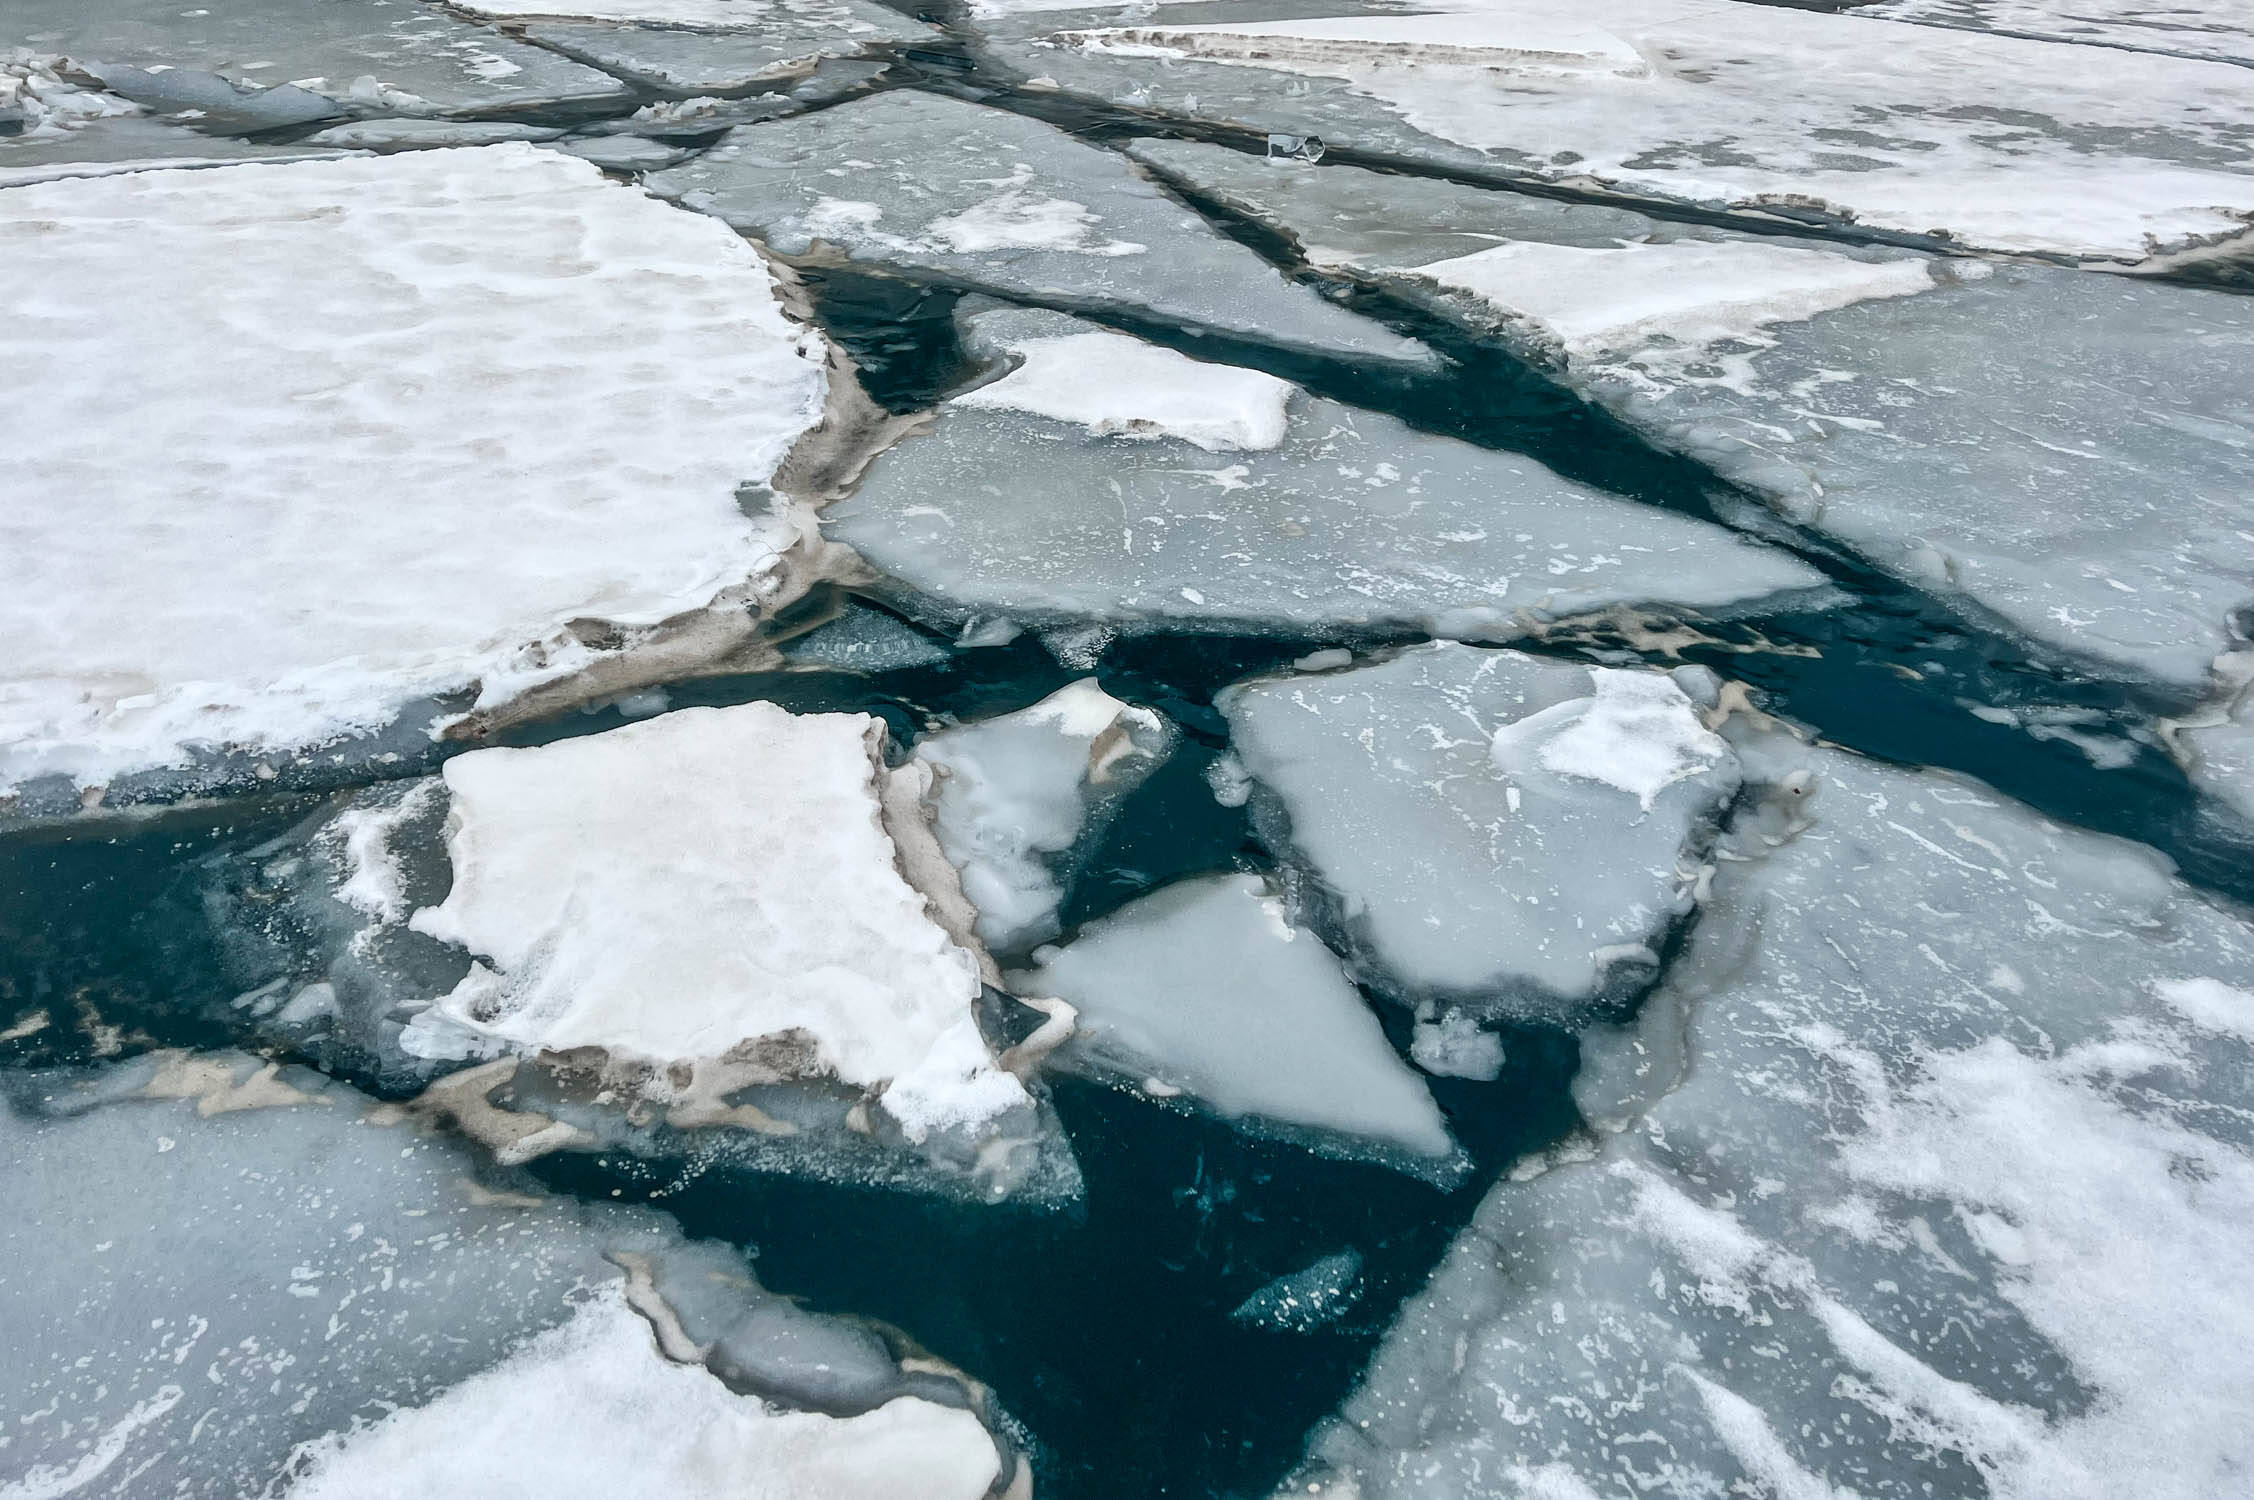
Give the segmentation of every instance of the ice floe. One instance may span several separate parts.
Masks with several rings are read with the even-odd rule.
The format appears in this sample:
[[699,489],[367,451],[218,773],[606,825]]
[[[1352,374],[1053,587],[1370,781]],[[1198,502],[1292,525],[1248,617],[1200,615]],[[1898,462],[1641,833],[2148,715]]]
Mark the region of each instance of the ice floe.
[[1576,1093],[1588,1117],[1623,1131],[1526,1166],[1495,1187],[1425,1293],[1408,1305],[1342,1417],[1320,1432],[1293,1495],[1937,1494],[2202,1497],[2241,1489],[2254,1457],[2236,1413],[2254,1396],[2254,1308],[2237,1249],[2253,1206],[2254,924],[2182,886],[2147,849],[2055,826],[1975,783],[1774,743],[1745,747],[1754,789],[1690,943],[1634,1027],[1587,1036]]
[[2047,268],[1908,258],[1668,225],[1616,209],[1555,203],[1332,166],[1274,164],[1214,146],[1139,142],[1137,154],[1291,233],[1321,265],[1389,288],[1546,363],[1658,444],[1695,457],[1797,522],[1844,543],[1890,572],[2091,668],[2149,680],[2182,699],[2204,693],[2214,657],[2239,638],[2229,622],[2254,596],[2249,540],[2254,467],[2238,374],[2254,351],[2254,310],[2233,294]]
[[1453,1140],[1425,1086],[1401,1060],[1333,954],[1307,928],[1295,924],[1257,876],[1211,876],[1163,888],[1086,927],[1063,946],[1040,951],[1037,967],[1008,979],[1016,993],[1065,1001],[1077,1011],[1076,1030],[1058,1059],[1168,1098],[1182,1093],[1254,1130],[1279,1128],[1329,1151],[1370,1153],[1417,1171],[1448,1176],[1460,1169]]
[[467,9],[491,18],[529,20],[523,34],[541,45],[650,86],[680,92],[739,91],[764,83],[800,79],[824,59],[857,57],[870,48],[938,40],[939,32],[871,0],[746,0],[742,3],[671,4],[641,0],[614,4],[568,0],[547,3],[483,0]]
[[[10,1442],[0,1448],[0,1494],[86,1497],[394,1494],[423,1487],[515,1494],[503,1480],[543,1476],[542,1494],[597,1496],[663,1474],[669,1495],[980,1495],[1015,1465],[984,1427],[984,1389],[923,1356],[910,1368],[863,1324],[810,1314],[760,1288],[736,1251],[690,1242],[654,1211],[556,1198],[481,1164],[477,1152],[317,1074],[235,1054],[160,1053],[95,1073],[10,1073],[0,1117],[0,1162],[11,1188],[0,1244],[13,1270],[0,1284],[9,1355],[0,1383]],[[850,1395],[805,1359],[870,1367]]]
[[2254,19],[2237,0],[2195,0],[2191,3],[2153,3],[2149,0],[1885,0],[1857,10],[1863,16],[2044,40],[2216,60],[2254,66]]
[[1305,865],[1320,883],[1320,919],[1371,960],[1398,996],[1470,1015],[1563,1016],[1649,983],[1663,938],[1692,905],[1706,843],[1740,781],[1736,754],[1703,725],[1699,701],[1713,686],[1695,670],[1676,675],[1546,663],[1519,653],[1439,643],[1344,673],[1253,681],[1223,695],[1235,755],[1269,798],[1256,825],[1278,852]]
[[788,257],[842,256],[861,264],[936,276],[988,291],[1155,317],[1265,342],[1351,357],[1416,365],[1432,361],[1422,346],[1321,301],[1181,207],[1124,160],[1030,118],[935,95],[892,92],[838,106],[812,118],[741,127],[700,158],[652,178],[650,188],[725,219]]
[[[486,114],[557,105],[586,105],[625,99],[630,91],[620,80],[487,27],[466,22],[440,6],[361,0],[236,0],[208,7],[184,7],[171,0],[12,0],[0,23],[0,48],[21,44],[41,53],[61,54],[97,70],[179,70],[182,78],[219,75],[248,89],[283,88],[328,101],[327,113]],[[286,123],[268,115],[266,127]]]
[[1409,630],[1504,640],[1558,618],[1628,604],[1722,613],[1815,594],[1823,576],[1786,553],[1749,542],[1708,523],[1631,503],[1561,477],[1534,460],[1414,432],[1395,419],[1296,392],[1254,372],[1196,363],[1055,313],[971,312],[965,336],[974,351],[1025,362],[1017,371],[945,405],[932,432],[905,440],[875,461],[857,493],[826,512],[827,532],[916,594],[908,609],[1073,624],[1361,631]]
[[1140,109],[1325,138],[1363,151],[1778,216],[1807,217],[1988,248],[2123,262],[2241,234],[2254,207],[2254,175],[2246,171],[2254,113],[2239,69],[2220,63],[2122,53],[2094,67],[2089,51],[2021,39],[1720,0],[1461,0],[1433,13],[1276,18],[1264,3],[1201,11],[1197,20],[1059,29],[1047,16],[987,23],[988,49],[1018,71]]
[[680,675],[752,647],[762,612],[795,598],[820,574],[827,552],[798,508],[739,504],[739,486],[766,484],[825,409],[825,342],[788,318],[757,251],[721,226],[609,183],[587,162],[520,144],[333,162],[153,172],[8,189],[0,250],[0,356],[47,372],[0,405],[0,444],[10,455],[0,527],[0,625],[12,643],[0,680],[0,792],[46,777],[93,788],[148,768],[217,765],[211,776],[288,773],[310,747],[380,731],[420,704],[414,730],[471,709],[486,722]]
[[916,744],[916,759],[937,772],[931,793],[934,836],[961,878],[964,895],[978,911],[975,933],[996,954],[1020,952],[1054,935],[1075,851],[1172,748],[1173,731],[1160,714],[1114,699],[1092,678],[1072,683],[1022,711],[928,735]]

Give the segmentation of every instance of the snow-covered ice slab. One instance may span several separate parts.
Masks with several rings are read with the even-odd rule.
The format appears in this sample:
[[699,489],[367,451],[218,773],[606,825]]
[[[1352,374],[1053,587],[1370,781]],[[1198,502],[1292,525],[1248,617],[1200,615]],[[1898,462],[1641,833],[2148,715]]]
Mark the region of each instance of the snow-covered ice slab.
[[825,526],[872,565],[924,596],[907,607],[1062,623],[1088,619],[1139,627],[1345,631],[1418,630],[1449,636],[1509,639],[1553,619],[1632,603],[1721,614],[1820,589],[1822,576],[1786,553],[1746,541],[1708,523],[1631,503],[1559,476],[1534,460],[1414,432],[1395,419],[1316,398],[1263,373],[1199,361],[1056,314],[1019,311],[972,313],[965,334],[975,352],[1019,362],[1017,368],[948,402],[932,432],[905,440],[873,463],[858,492],[826,513]]
[[1428,1090],[1393,1049],[1338,961],[1311,931],[1294,923],[1258,876],[1212,876],[1167,887],[1085,927],[1061,948],[1041,949],[1036,968],[1008,976],[1014,992],[1066,1001],[1077,1011],[1075,1034],[1058,1058],[1101,1076],[1121,1079],[1159,1097],[1186,1095],[1251,1129],[1275,1129],[1334,1153],[1364,1154],[1423,1173],[1447,1176],[1458,1166],[1456,1147]]
[[167,0],[11,0],[0,18],[0,47],[23,46],[90,65],[203,70],[245,86],[297,85],[354,113],[458,114],[499,112],[623,99],[629,91],[622,81],[486,27],[465,22],[435,5],[389,0],[234,0],[202,8]]
[[761,613],[803,593],[827,554],[795,506],[746,515],[737,487],[767,482],[825,410],[824,341],[787,318],[759,253],[720,225],[607,182],[591,164],[522,145],[333,162],[145,173],[7,189],[0,241],[0,359],[45,372],[0,403],[0,634],[0,793],[45,776],[95,788],[130,773],[202,762],[247,779],[254,759],[287,773],[308,747],[372,733],[442,694],[488,721],[619,691],[753,649]]
[[1252,681],[1222,695],[1236,757],[1269,798],[1256,825],[1279,854],[1305,865],[1320,883],[1322,920],[1373,962],[1388,988],[1403,998],[1472,1015],[1566,1016],[1649,983],[1666,933],[1691,908],[1706,844],[1739,783],[1738,757],[1702,723],[1701,704],[1684,690],[1710,697],[1713,684],[1695,669],[1678,675],[1546,663],[1519,653],[1438,642],[1353,671]]
[[1860,16],[2102,47],[2146,51],[2254,66],[2254,14],[2239,0],[2046,0],[1886,0],[1857,10]]
[[988,45],[1006,65],[1064,88],[1155,111],[1301,135],[1452,168],[1491,171],[1736,210],[1843,223],[1991,249],[2125,263],[2242,233],[2254,208],[2254,107],[2240,70],[2226,64],[2138,54],[2108,55],[2013,38],[1718,0],[1460,0],[1435,13],[1281,18],[1261,2],[1202,14],[1196,23],[1063,28],[1046,16],[990,24]]
[[1527,1166],[1496,1186],[1423,1295],[1408,1305],[1342,1417],[1320,1433],[1292,1496],[1949,1495],[2197,1499],[2244,1490],[2254,1445],[2238,1416],[2254,1398],[2254,1299],[2240,1249],[2254,1204],[2254,924],[2181,886],[2147,849],[2057,827],[1974,783],[1798,749],[1758,758],[1768,787],[1748,814],[1687,949],[1634,1032],[1586,1037],[1577,1097],[1595,1120],[1643,1116],[1602,1146]]
[[2227,621],[2254,598],[2254,461],[2243,375],[2254,355],[2254,306],[2230,294],[2057,269],[1910,258],[1671,226],[1617,209],[1567,205],[1332,166],[1279,165],[1207,145],[1147,141],[1137,153],[1293,235],[1319,264],[1391,288],[1543,362],[1659,444],[1696,458],[1798,522],[1851,547],[1884,569],[2091,668],[2153,680],[2181,698],[2202,694],[2213,658],[2239,638]]
[[960,876],[964,893],[978,912],[975,933],[996,954],[1018,953],[1057,934],[1057,916],[1076,862],[1072,855],[1172,748],[1172,730],[1161,714],[1114,699],[1091,677],[1068,685],[1024,710],[925,736],[916,746],[916,758],[936,771],[931,799],[935,814],[932,833]]
[[1008,1463],[983,1424],[984,1396],[961,1376],[908,1371],[863,1324],[810,1314],[759,1287],[736,1251],[688,1242],[657,1212],[552,1197],[489,1170],[465,1141],[426,1132],[340,1083],[238,1054],[161,1053],[94,1074],[12,1074],[0,1112],[0,1163],[10,1207],[0,1225],[0,1317],[9,1356],[0,1365],[0,1495],[126,1500],[152,1493],[219,1500],[262,1494],[517,1493],[506,1485],[449,1483],[505,1458],[515,1475],[541,1474],[544,1496],[614,1496],[662,1473],[668,1495],[982,1496]]
[[741,127],[696,160],[650,179],[651,189],[723,218],[788,257],[846,256],[853,262],[942,276],[983,290],[1126,312],[1276,344],[1358,359],[1424,366],[1434,359],[1421,345],[1325,303],[1312,291],[1295,285],[1166,195],[1123,159],[1026,117],[934,95],[894,91],[805,118]]
[[463,9],[498,20],[530,20],[524,35],[543,45],[650,86],[679,92],[736,91],[767,82],[800,78],[824,59],[856,57],[869,48],[936,41],[941,33],[871,0],[694,0],[688,4],[651,0],[482,0]]

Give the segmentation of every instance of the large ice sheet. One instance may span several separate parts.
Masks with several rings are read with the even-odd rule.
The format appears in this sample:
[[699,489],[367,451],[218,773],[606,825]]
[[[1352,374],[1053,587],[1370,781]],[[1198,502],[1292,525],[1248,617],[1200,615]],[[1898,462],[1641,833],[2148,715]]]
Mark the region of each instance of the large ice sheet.
[[1077,1030],[1065,1054],[1079,1065],[1165,1093],[1186,1093],[1227,1117],[1314,1134],[1333,1149],[1360,1143],[1427,1171],[1455,1154],[1455,1145],[1425,1086],[1397,1055],[1337,960],[1311,931],[1294,923],[1258,876],[1212,876],[1167,887],[1085,927],[1061,948],[1043,950],[1036,968],[1009,978],[1018,993],[1064,1000],[1077,1009]]
[[1636,505],[1561,477],[1532,459],[1413,432],[1395,419],[1309,396],[1253,372],[1193,362],[1056,314],[974,313],[967,327],[973,347],[1025,362],[1019,371],[949,402],[932,432],[909,439],[877,459],[856,494],[826,512],[825,527],[878,568],[947,610],[1041,621],[1335,631],[1416,629],[1449,636],[1508,639],[1552,619],[1628,603],[1719,613],[1822,587],[1822,575],[1781,551],[1749,543],[1705,522]]
[[2254,206],[2254,118],[2241,71],[2225,64],[2136,54],[2109,55],[2098,68],[2087,51],[2020,39],[1719,0],[1460,0],[1437,12],[1278,19],[1258,0],[1193,24],[1158,22],[1037,32],[1031,19],[998,27],[992,44],[1011,67],[1142,108],[1326,138],[1370,151],[1753,212],[1816,217],[1989,248],[2124,262],[2241,233]]
[[2254,1302],[2237,1249],[2254,1202],[2254,924],[2183,887],[2146,849],[2057,827],[1973,783],[1823,752],[1774,752],[1755,755],[1767,784],[1746,812],[1698,929],[1636,1031],[1587,1037],[1577,1096],[1592,1119],[1631,1122],[1621,1136],[1529,1166],[1497,1185],[1424,1294],[1409,1306],[1292,1495],[1761,1495],[2201,1498],[2244,1490],[2254,1451],[2234,1416],[2254,1395]]
[[699,159],[651,178],[651,189],[717,215],[788,256],[840,254],[859,262],[933,274],[989,291],[1133,313],[1273,343],[1350,357],[1410,364],[1432,361],[1422,346],[1329,305],[1222,236],[1116,156],[1024,116],[924,93],[892,92],[823,111],[819,117],[740,127]]
[[[415,1485],[506,1457],[525,1475],[541,1460],[527,1443],[589,1466],[564,1495],[633,1490],[614,1460],[634,1456],[687,1486],[667,1493],[802,1495],[819,1474],[846,1493],[980,1495],[1000,1469],[970,1381],[904,1370],[862,1326],[806,1313],[758,1287],[738,1253],[688,1242],[657,1212],[554,1198],[489,1170],[466,1142],[426,1132],[321,1075],[235,1054],[159,1054],[92,1075],[10,1075],[0,1133],[10,1211],[0,1221],[0,1316],[9,1355],[0,1365],[0,1495],[88,1499],[162,1494],[216,1500],[271,1493],[519,1493],[505,1485]],[[719,1488],[685,1419],[694,1414],[705,1431],[726,1435],[735,1488]],[[788,1374],[801,1354],[870,1366],[850,1400],[814,1368]],[[417,1464],[374,1475],[405,1434],[418,1439]],[[727,1372],[754,1395],[736,1396],[710,1371]],[[913,1432],[930,1468],[902,1447]],[[315,1480],[290,1486],[311,1460]]]
[[606,182],[592,165],[524,145],[348,161],[139,174],[9,189],[0,241],[0,360],[45,373],[0,404],[0,445],[9,455],[0,510],[0,792],[49,774],[96,786],[125,773],[232,751],[287,764],[306,747],[382,728],[412,703],[454,693],[484,714],[680,674],[746,645],[763,612],[805,589],[823,549],[793,507],[746,514],[737,486],[767,481],[824,409],[824,343],[786,317],[760,255],[722,226]]
[[1471,1014],[1560,1015],[1649,981],[1664,934],[1691,908],[1705,843],[1739,783],[1737,756],[1702,724],[1701,705],[1683,690],[1710,693],[1698,675],[1588,668],[1439,642],[1348,672],[1250,682],[1223,695],[1235,755],[1272,799],[1261,822],[1265,839],[1313,873],[1327,899],[1327,916],[1405,999],[1448,1002]]
[[680,92],[733,91],[805,75],[824,59],[856,57],[873,46],[936,41],[940,33],[871,0],[749,0],[731,4],[566,3],[540,5],[482,4],[474,8],[484,15],[540,17],[524,33],[542,45],[651,86]]
[[2172,0],[2165,4],[2147,0],[1883,0],[1880,4],[1858,8],[1864,16],[2055,41],[2202,58],[2254,66],[2254,15],[2241,0]]
[[1799,522],[1849,545],[1885,569],[2091,667],[2149,679],[2186,698],[2205,688],[2213,658],[2239,639],[2228,620],[2254,598],[2254,458],[2242,374],[2254,352],[2254,309],[2231,294],[2059,270],[1895,258],[1669,226],[1615,209],[1556,204],[1337,167],[1280,166],[1211,146],[1150,141],[1137,153],[1292,233],[1320,263],[1392,288],[1544,362],[1660,444],[1694,456]]
[[916,758],[935,769],[933,833],[961,879],[965,896],[979,912],[975,932],[995,954],[1016,953],[1053,936],[1078,847],[1171,749],[1172,730],[1160,714],[1113,698],[1091,677],[1075,682],[1021,711],[927,735],[916,745]]
[[172,0],[11,0],[0,20],[0,48],[19,44],[43,53],[66,54],[81,64],[198,69],[253,87],[293,83],[358,113],[486,113],[624,99],[629,91],[619,80],[484,26],[467,23],[438,6],[406,0],[234,0],[206,7],[183,6]]

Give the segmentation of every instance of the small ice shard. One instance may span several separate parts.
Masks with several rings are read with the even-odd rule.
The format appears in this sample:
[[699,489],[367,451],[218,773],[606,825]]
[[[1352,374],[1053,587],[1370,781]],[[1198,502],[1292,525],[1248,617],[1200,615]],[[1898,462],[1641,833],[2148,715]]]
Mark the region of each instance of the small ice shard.
[[1158,713],[1113,699],[1090,677],[1073,683],[1019,712],[927,735],[916,746],[916,759],[935,769],[933,834],[960,875],[964,894],[978,911],[976,934],[995,953],[1018,953],[1055,935],[1074,850],[1172,749],[1172,729]]
[[216,133],[248,133],[297,127],[337,117],[343,111],[333,100],[287,83],[268,87],[241,87],[218,75],[180,67],[152,70],[96,62],[87,65],[87,71],[109,91],[160,114],[194,120],[199,128]]
[[1187,25],[1123,16],[1130,24],[1058,30],[1054,17],[985,24],[985,50],[1007,65],[1052,76],[1064,90],[1112,99],[1128,92],[1147,113],[1193,115],[1256,131],[1306,133],[1438,167],[1573,183],[1769,217],[1801,218],[1997,250],[2122,264],[2243,234],[2254,191],[2244,171],[2244,134],[2254,120],[2241,70],[2225,64],[2113,51],[2093,70],[2090,52],[2019,39],[1718,0],[1461,0],[1436,13],[1275,17],[1272,5],[1226,0]]
[[[478,1151],[316,1073],[233,1053],[159,1053],[100,1071],[0,1075],[0,1173],[9,1182],[9,1212],[0,1222],[0,1325],[9,1331],[0,1392],[10,1442],[0,1446],[0,1495],[500,1494],[529,1474],[552,1496],[614,1494],[655,1473],[671,1495],[980,1495],[1016,1460],[987,1428],[998,1416],[975,1381],[919,1360],[912,1369],[857,1322],[805,1312],[758,1285],[738,1251],[685,1241],[670,1219],[650,1209],[553,1197],[481,1160]],[[850,1393],[799,1358],[857,1350]],[[738,1395],[732,1375],[755,1368],[757,1388]]]
[[[2047,268],[1899,258],[1899,253],[1763,240],[1661,222],[1619,209],[1570,205],[1335,166],[1292,170],[1201,143],[1144,141],[1136,155],[1298,239],[1323,265],[1391,290],[1557,369],[1564,381],[1654,442],[1701,462],[1783,514],[1962,610],[1981,629],[2001,626],[2086,669],[2153,680],[2182,701],[2208,694],[2212,659],[2240,639],[2229,621],[2254,595],[2241,497],[2254,485],[2254,455],[2237,375],[2254,345],[2254,311],[2227,293]],[[2165,477],[2122,505],[2122,476]]]
[[2181,0],[2159,7],[2142,0],[1885,0],[1856,10],[1867,17],[2111,49],[2152,52],[2254,66],[2254,20],[2236,0]]
[[948,403],[931,432],[902,441],[872,464],[857,493],[828,511],[825,526],[872,565],[918,593],[901,607],[951,619],[988,613],[1040,624],[1327,631],[1417,629],[1450,636],[1509,638],[1550,619],[1629,603],[1720,612],[1815,595],[1823,576],[1795,559],[1700,521],[1628,502],[1563,478],[1534,461],[1412,431],[1395,419],[1312,397],[1256,372],[1195,362],[1056,313],[967,309],[966,346],[982,356],[1028,362]]
[[1543,662],[1517,653],[1437,643],[1343,673],[1253,681],[1223,694],[1236,756],[1273,799],[1259,826],[1277,852],[1305,864],[1321,881],[1334,923],[1378,964],[1403,999],[1448,1001],[1467,1015],[1566,1015],[1647,981],[1663,936],[1690,907],[1703,848],[1740,782],[1736,755],[1702,725],[1696,705],[1672,676]]
[[[43,228],[0,237],[0,353],[49,372],[0,405],[0,623],[12,644],[0,674],[0,794],[41,776],[92,786],[171,767],[173,782],[248,780],[253,759],[299,777],[307,747],[368,738],[423,704],[405,738],[425,743],[443,694],[482,725],[605,696],[760,650],[759,622],[821,577],[831,555],[795,505],[747,516],[737,487],[770,481],[825,410],[825,344],[787,317],[759,253],[713,221],[674,211],[566,156],[520,144],[328,162],[140,173],[6,190],[14,222]],[[369,504],[369,475],[382,476],[383,504]],[[483,476],[465,501],[460,476]]]
[[206,7],[184,7],[174,0],[11,0],[0,22],[0,49],[21,41],[92,67],[131,67],[161,77],[159,70],[209,70],[251,90],[283,84],[361,113],[474,114],[624,99],[629,89],[617,79],[492,29],[467,22],[434,7],[310,0],[235,0]]
[[688,710],[542,748],[475,751],[448,762],[450,894],[412,916],[412,928],[480,956],[468,975],[410,1028],[405,1045],[445,1049],[458,1034],[530,1054],[592,1050],[625,1087],[673,1104],[754,1082],[823,1075],[869,1091],[913,1144],[940,1132],[976,1135],[997,1116],[1031,1107],[1023,1088],[992,1065],[973,1021],[983,959],[934,918],[931,901],[905,877],[887,816],[882,722],[862,714],[793,715],[770,704]]
[[1248,339],[1353,358],[1421,366],[1433,359],[1422,346],[1323,302],[1181,207],[1121,158],[1026,117],[931,94],[897,91],[841,105],[811,118],[740,127],[704,156],[652,178],[650,189],[716,215],[789,257],[841,253],[858,263],[937,275],[1007,296],[1051,299],[1196,325]]
[[1356,1394],[1310,1444],[1311,1466],[1280,1493],[1356,1494],[1374,1500],[1483,1490],[1494,1475],[1548,1469],[1550,1479],[1499,1494],[1935,1494],[2196,1500],[2241,1489],[2254,1446],[2234,1415],[2254,1399],[2254,1299],[2239,1250],[2253,1205],[2254,920],[2185,887],[2149,849],[2057,826],[1978,784],[1761,736],[1740,739],[1751,784],[1699,924],[1634,1026],[1590,1032],[1574,1091],[1584,1116],[1620,1133],[1577,1143],[1498,1182],[1425,1291],[1405,1307]]
[[1300,1271],[1276,1278],[1245,1299],[1230,1315],[1232,1322],[1287,1333],[1305,1333],[1331,1326],[1352,1309],[1360,1299],[1362,1258],[1359,1252],[1349,1249],[1326,1256]]
[[1482,1028],[1474,1018],[1452,1009],[1435,1017],[1419,1016],[1412,1029],[1411,1057],[1418,1067],[1435,1076],[1454,1077],[1491,1082],[1499,1078],[1506,1056],[1500,1036]]
[[876,673],[934,666],[952,659],[947,647],[884,611],[852,604],[840,617],[782,645],[781,654],[786,664],[795,669]]
[[1422,1081],[1403,1064],[1335,956],[1309,931],[1292,923],[1258,876],[1203,877],[1164,888],[1086,926],[1062,947],[1045,950],[1036,968],[1008,979],[1016,993],[1064,1000],[1077,1010],[1077,1031],[1059,1059],[1103,1076],[1129,1080],[1156,1078],[1167,1095],[1182,1093],[1255,1130],[1277,1130],[1337,1154],[1361,1154],[1427,1174],[1456,1175],[1456,1145]]

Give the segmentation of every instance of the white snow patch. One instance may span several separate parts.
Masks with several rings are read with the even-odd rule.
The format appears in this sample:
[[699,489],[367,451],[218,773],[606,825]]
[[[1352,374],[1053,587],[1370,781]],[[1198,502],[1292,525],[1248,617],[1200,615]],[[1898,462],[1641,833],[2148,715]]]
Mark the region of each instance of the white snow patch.
[[2207,976],[2156,981],[2152,986],[2153,993],[2168,1006],[2204,1030],[2254,1042],[2254,993]]
[[1660,673],[1593,668],[1594,696],[1552,706],[1497,729],[1491,740],[1491,756],[1504,775],[1523,774],[1530,762],[1552,772],[1610,786],[1635,797],[1647,813],[1665,787],[1708,771],[1731,752],[1725,742],[1704,727],[1692,702],[1671,677]]
[[1119,333],[1094,332],[1023,340],[1006,346],[1024,362],[1003,378],[954,399],[954,406],[1022,411],[1082,426],[1093,434],[1143,438],[1174,437],[1208,451],[1272,450],[1284,442],[1287,405],[1295,386],[1263,372],[1193,360],[1174,351]]
[[434,779],[412,783],[407,790],[386,804],[354,806],[338,814],[323,830],[323,837],[339,840],[345,877],[334,889],[336,899],[387,924],[396,924],[410,915],[398,860],[391,846],[392,835],[407,821],[427,807],[441,784]]

